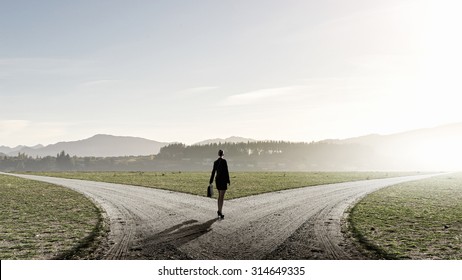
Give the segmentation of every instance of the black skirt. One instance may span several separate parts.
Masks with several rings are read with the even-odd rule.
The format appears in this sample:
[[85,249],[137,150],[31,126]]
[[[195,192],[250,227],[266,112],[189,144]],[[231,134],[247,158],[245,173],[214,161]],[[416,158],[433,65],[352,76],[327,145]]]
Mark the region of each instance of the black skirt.
[[219,190],[227,190],[227,188],[228,184],[225,182],[216,181],[216,188]]

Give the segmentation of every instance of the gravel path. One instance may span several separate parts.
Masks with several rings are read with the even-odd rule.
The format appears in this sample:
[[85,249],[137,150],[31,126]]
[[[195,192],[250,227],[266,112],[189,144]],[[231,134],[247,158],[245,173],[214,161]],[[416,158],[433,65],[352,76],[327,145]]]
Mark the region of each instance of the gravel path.
[[82,193],[91,198],[104,209],[108,217],[110,229],[107,248],[102,257],[106,259],[359,259],[364,258],[344,237],[341,231],[341,224],[345,211],[360,198],[367,194],[384,187],[408,181],[424,179],[436,175],[421,175],[333,184],[282,191],[225,201],[224,210],[225,220],[216,219],[216,200],[209,198],[149,188],[116,184],[28,175],[14,175],[19,177],[47,182],[67,187]]

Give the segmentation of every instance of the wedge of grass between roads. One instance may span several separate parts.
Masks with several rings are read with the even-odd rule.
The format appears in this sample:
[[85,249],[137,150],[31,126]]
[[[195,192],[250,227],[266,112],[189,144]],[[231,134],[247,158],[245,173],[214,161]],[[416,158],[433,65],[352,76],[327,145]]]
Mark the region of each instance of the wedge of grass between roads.
[[[230,172],[231,185],[228,189],[225,199],[231,199],[264,193],[302,187],[353,181],[395,177],[422,174],[418,172]],[[75,179],[132,185],[157,188],[203,196],[206,196],[206,188],[209,182],[210,176],[210,172],[37,172],[29,174]],[[218,192],[214,192],[215,198]]]
[[5,175],[0,175],[0,259],[72,259],[86,257],[85,254],[94,250],[95,242],[102,232],[102,217],[98,208],[87,198],[80,194],[66,188],[45,183],[23,179]]
[[384,258],[389,259],[462,259],[462,172],[434,177],[429,179],[396,185],[378,191],[367,196],[354,207],[350,213],[349,220],[353,233],[367,248],[372,249]]

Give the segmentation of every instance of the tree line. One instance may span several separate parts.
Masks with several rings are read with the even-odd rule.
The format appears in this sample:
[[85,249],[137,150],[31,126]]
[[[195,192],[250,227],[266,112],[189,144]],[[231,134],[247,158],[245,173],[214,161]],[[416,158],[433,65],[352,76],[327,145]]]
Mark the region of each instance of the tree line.
[[82,157],[72,156],[63,151],[54,156],[40,157],[31,157],[23,153],[13,157],[7,156],[0,157],[0,170],[7,171],[206,171],[211,169],[212,163],[217,157],[218,150],[222,149],[231,169],[238,171],[299,171],[322,170],[349,170],[370,169],[381,162],[369,147],[357,144],[338,144],[318,142],[306,143],[302,142],[298,143],[279,141],[259,141],[244,143],[216,143],[205,145],[194,145],[190,146],[180,143],[170,144],[161,148],[157,155],[141,156],[107,157]]

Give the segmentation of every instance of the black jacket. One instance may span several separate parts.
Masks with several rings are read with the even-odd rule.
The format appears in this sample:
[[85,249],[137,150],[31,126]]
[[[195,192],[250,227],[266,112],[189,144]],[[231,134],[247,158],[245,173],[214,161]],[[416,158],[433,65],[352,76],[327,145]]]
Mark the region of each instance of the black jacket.
[[218,158],[214,163],[212,172],[209,183],[210,184],[212,183],[216,172],[216,177],[215,179],[217,186],[225,186],[230,183],[228,168],[226,160],[222,158]]

